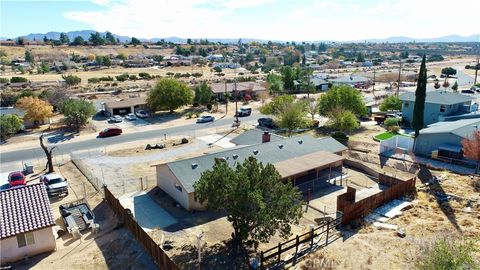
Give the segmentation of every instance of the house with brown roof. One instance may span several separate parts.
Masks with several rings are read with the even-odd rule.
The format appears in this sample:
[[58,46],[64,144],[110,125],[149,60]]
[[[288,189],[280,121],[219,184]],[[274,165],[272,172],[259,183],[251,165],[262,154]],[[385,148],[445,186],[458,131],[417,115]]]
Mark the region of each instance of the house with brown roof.
[[105,101],[104,108],[107,111],[112,115],[125,115],[130,113],[134,113],[140,110],[145,109],[146,109],[146,98],[144,97],[136,97],[132,98],[122,99],[106,102]]
[[14,262],[24,258],[55,250],[56,244],[52,228],[55,224],[55,222],[46,189],[42,183],[24,186],[0,191],[0,199],[1,203],[0,208],[0,243],[1,251],[0,260],[2,264]]
[[242,98],[246,95],[250,95],[252,99],[253,98],[258,95],[267,91],[266,87],[261,84],[262,83],[248,81],[250,82],[237,82],[235,87],[235,83],[214,83],[210,84],[213,93],[218,99],[223,100],[225,96],[225,93],[229,93],[231,96],[235,96],[236,92],[238,94],[238,98]]

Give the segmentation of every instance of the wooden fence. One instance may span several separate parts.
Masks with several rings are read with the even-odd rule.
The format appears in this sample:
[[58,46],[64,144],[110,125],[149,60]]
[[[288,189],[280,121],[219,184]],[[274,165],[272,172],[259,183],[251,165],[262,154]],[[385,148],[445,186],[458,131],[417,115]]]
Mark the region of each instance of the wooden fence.
[[410,179],[405,181],[383,174],[379,174],[379,184],[386,186],[388,186],[388,188],[371,196],[355,202],[356,189],[349,187],[347,188],[347,192],[337,197],[337,211],[341,211],[343,213],[342,226],[356,219],[361,218],[380,206],[394,199],[400,198],[414,191],[415,187],[416,177]]
[[[307,233],[300,235],[296,235],[296,237],[282,243],[279,243],[278,246],[271,248],[260,253],[260,269],[264,269],[271,266],[273,267],[287,264],[288,263],[296,264],[297,260],[301,257],[318,248],[327,246],[331,241],[335,230],[340,226],[342,218],[342,213],[338,212],[336,218],[330,218],[326,217],[325,223],[315,228],[313,228]],[[283,258],[282,255],[286,253],[290,254]],[[294,249],[294,252],[290,251]]]
[[104,192],[106,201],[116,214],[134,236],[135,238],[141,245],[149,254],[157,265],[163,270],[175,270],[179,269],[175,263],[170,259],[160,247],[138,224],[135,220],[131,212],[124,208],[115,196],[108,190],[107,186],[104,186]]

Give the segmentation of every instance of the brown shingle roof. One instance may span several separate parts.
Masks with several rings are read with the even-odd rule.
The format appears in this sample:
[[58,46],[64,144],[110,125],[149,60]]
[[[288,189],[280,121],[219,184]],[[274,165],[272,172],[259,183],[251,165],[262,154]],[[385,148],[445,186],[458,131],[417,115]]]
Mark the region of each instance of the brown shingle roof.
[[23,233],[55,225],[49,199],[44,185],[40,183],[32,185],[0,191],[0,199],[1,203],[0,210],[0,239],[11,237]]
[[[250,89],[254,92],[260,91],[264,91],[267,89],[261,84],[257,82],[238,82],[237,85],[237,90],[240,91],[245,91]],[[225,91],[225,83],[214,83],[212,84],[211,85],[212,91],[215,93],[224,93]],[[233,92],[235,88],[234,89],[235,84],[233,83],[227,83],[227,92]]]
[[283,178],[291,177],[300,173],[306,172],[310,170],[327,166],[338,162],[344,160],[343,157],[335,154],[323,151],[316,152],[286,160],[275,163],[274,165],[277,170]]
[[136,97],[134,98],[130,98],[118,101],[113,101],[107,102],[106,101],[105,106],[112,109],[119,108],[132,107],[130,106],[142,105],[146,104],[146,98],[144,97]]

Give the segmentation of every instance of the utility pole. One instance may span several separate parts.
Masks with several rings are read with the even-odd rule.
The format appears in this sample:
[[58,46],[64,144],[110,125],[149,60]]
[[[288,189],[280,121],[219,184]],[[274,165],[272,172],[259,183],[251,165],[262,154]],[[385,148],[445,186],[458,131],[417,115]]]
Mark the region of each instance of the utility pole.
[[399,71],[398,78],[397,91],[396,95],[398,98],[399,94],[401,79],[401,72],[402,66],[402,62],[400,59],[399,66]]
[[372,94],[374,98],[375,104],[377,104],[376,95],[375,97],[375,92],[376,76],[376,70],[374,67],[373,72],[373,85]]
[[228,113],[228,102],[229,102],[227,94],[227,82],[228,81],[224,80],[225,84],[225,93],[224,95],[226,104],[226,108],[225,115],[229,114]]

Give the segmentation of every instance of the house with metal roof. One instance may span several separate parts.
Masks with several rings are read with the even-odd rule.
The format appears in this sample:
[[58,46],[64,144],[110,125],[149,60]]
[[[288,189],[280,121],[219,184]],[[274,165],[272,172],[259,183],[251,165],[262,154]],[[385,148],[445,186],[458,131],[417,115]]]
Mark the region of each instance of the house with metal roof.
[[[424,125],[426,126],[443,120],[445,117],[470,113],[471,111],[479,109],[473,102],[473,98],[469,96],[457,93],[444,91],[445,90],[439,90],[435,91],[431,91],[427,92],[426,96],[424,114]],[[402,108],[403,120],[406,125],[410,125],[413,119],[413,112],[415,101],[415,92],[409,92],[401,95],[399,97],[402,102]]]
[[[241,147],[231,148],[197,157],[165,163],[151,165],[156,167],[157,185],[159,187],[173,198],[183,207],[188,210],[201,210],[205,208],[197,201],[194,194],[194,185],[200,178],[202,173],[213,168],[216,159],[222,159],[232,167],[251,156],[257,158],[260,162],[273,164],[280,174],[283,182],[290,181],[302,191],[307,192],[306,188],[312,192],[317,188],[321,188],[322,183],[340,174],[344,158],[340,155],[347,148],[331,137],[315,138],[309,135],[304,135]],[[323,181],[319,182],[320,177]]]
[[252,97],[256,96],[262,93],[266,93],[267,90],[265,86],[258,82],[248,81],[246,82],[237,82],[235,87],[235,83],[214,83],[210,84],[210,86],[214,95],[222,101],[225,97],[225,93],[229,93],[229,94],[234,96],[236,95],[235,91],[237,91],[238,97],[241,98],[248,94]]
[[370,79],[362,76],[357,76],[352,75],[348,76],[344,76],[329,80],[335,85],[346,85],[355,86],[362,85],[366,85],[370,83]]
[[40,183],[0,191],[0,199],[1,203],[0,208],[0,238],[1,256],[0,260],[3,264],[13,262],[42,253],[52,251],[56,248],[55,238],[52,229],[55,223],[47,192],[44,185]]
[[238,146],[244,145],[242,146],[264,143],[262,142],[279,141],[285,139],[285,138],[279,135],[255,128],[246,131],[237,136],[230,140],[230,142]]
[[429,125],[428,127],[421,130],[417,138],[413,149],[414,153],[425,156],[431,157],[432,153],[438,157],[441,157],[457,159],[463,159],[462,140],[471,137],[475,131],[480,130],[480,119],[464,119],[455,121],[441,122]]

